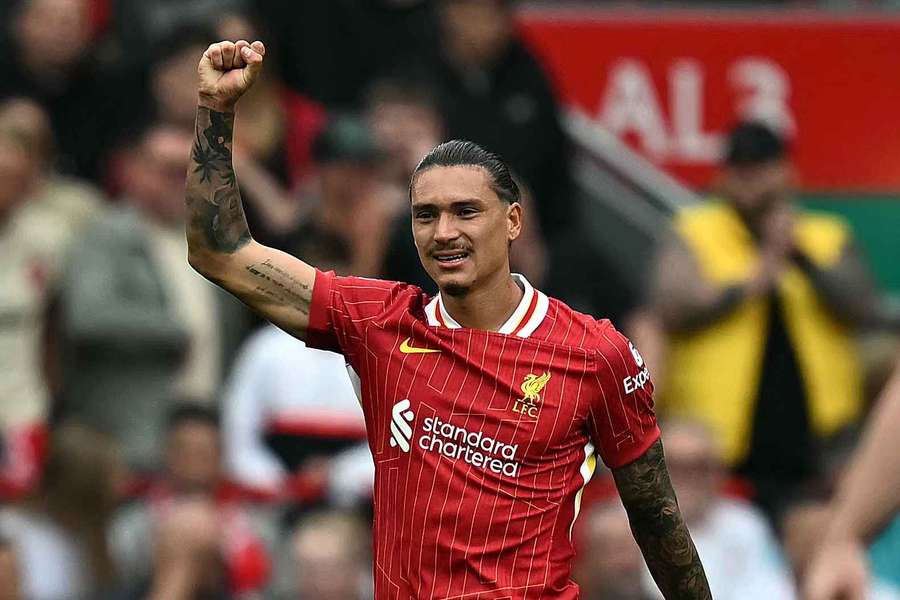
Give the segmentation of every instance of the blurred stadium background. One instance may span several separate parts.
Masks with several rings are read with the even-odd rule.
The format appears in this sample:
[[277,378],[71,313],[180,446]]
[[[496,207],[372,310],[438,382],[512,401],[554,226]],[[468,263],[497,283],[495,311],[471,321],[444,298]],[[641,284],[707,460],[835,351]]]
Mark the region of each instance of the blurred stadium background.
[[[180,219],[184,176],[193,133],[196,61],[211,41],[262,38],[268,46],[264,78],[239,105],[234,157],[253,235],[321,267],[431,286],[417,263],[405,209],[407,179],[420,156],[443,139],[469,138],[505,156],[528,191],[526,233],[514,247],[514,267],[543,289],[591,315],[611,318],[637,342],[654,373],[670,469],[716,598],[797,598],[796,585],[828,515],[828,499],[868,411],[897,357],[900,305],[900,4],[891,0],[772,1],[763,3],[440,0],[4,0],[0,6],[3,66],[0,72],[0,599],[161,598],[283,598],[336,600],[368,598],[372,466],[353,383],[340,357],[312,350],[262,322],[189,270]],[[756,162],[783,161],[792,166],[790,192],[797,214],[809,219],[812,259],[800,269],[810,302],[770,294],[770,318],[785,303],[782,319],[747,317],[747,329],[719,326],[741,317],[725,312],[699,327],[673,328],[660,286],[665,242],[679,235],[692,244],[688,222],[715,195],[727,200],[736,163],[723,164],[729,134],[738,122],[762,123],[788,148],[785,156],[749,141]],[[574,569],[586,600],[632,600],[657,598],[607,474],[601,470],[589,487],[576,529]],[[900,527],[897,521],[871,547],[875,598],[900,598]],[[692,406],[677,394],[695,384],[706,393],[721,375],[749,381],[751,392]],[[848,276],[825,277],[845,247],[859,260]],[[729,265],[729,247],[712,245],[694,259]],[[713,351],[747,345],[759,354],[744,364]],[[709,239],[729,239],[714,219],[698,226]]]

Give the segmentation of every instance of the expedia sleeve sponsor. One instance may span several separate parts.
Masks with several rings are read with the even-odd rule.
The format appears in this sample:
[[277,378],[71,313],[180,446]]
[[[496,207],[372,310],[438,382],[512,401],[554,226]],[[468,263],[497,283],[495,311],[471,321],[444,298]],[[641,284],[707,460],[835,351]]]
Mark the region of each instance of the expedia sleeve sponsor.
[[623,381],[624,390],[626,394],[631,394],[639,389],[643,389],[644,387],[650,379],[650,374],[648,369],[645,366],[637,375],[631,376],[626,376]]

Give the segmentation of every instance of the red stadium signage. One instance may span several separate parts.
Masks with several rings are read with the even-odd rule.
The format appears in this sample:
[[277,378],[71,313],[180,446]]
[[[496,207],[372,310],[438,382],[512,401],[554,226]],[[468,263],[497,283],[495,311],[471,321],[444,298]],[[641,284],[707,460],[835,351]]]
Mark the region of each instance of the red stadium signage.
[[767,119],[792,137],[795,157],[804,189],[865,192],[895,192],[900,190],[900,18],[883,16],[845,17],[789,12],[624,12],[593,10],[534,10],[523,13],[522,32],[549,69],[565,101],[590,115],[647,157],[690,185],[703,187],[710,184],[720,152],[723,133],[742,115]]

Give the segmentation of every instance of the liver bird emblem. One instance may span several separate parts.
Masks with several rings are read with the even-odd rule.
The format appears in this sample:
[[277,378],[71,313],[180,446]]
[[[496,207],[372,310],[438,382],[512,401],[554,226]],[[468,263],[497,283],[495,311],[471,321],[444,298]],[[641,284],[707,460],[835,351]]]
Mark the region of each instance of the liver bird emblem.
[[540,402],[540,393],[549,381],[551,376],[548,371],[540,376],[533,374],[529,374],[525,376],[521,387],[524,396],[523,400],[533,403]]

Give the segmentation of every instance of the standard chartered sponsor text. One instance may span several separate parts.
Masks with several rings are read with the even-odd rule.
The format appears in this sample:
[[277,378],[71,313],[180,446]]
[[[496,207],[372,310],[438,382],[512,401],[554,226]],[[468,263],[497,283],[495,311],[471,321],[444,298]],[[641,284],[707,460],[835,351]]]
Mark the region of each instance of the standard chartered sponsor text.
[[512,477],[517,477],[521,466],[515,460],[518,444],[512,445],[497,441],[479,431],[472,432],[448,422],[444,422],[438,417],[429,417],[424,420],[423,427],[424,434],[418,439],[418,445],[422,450],[438,453],[448,458],[461,459],[475,467]]

